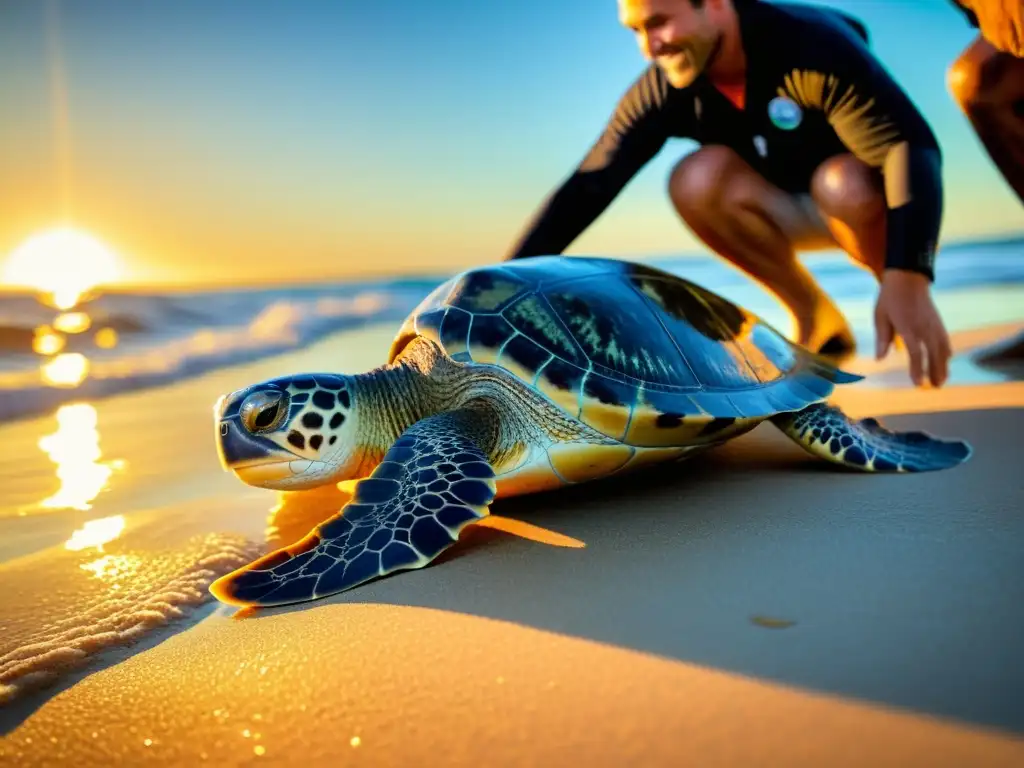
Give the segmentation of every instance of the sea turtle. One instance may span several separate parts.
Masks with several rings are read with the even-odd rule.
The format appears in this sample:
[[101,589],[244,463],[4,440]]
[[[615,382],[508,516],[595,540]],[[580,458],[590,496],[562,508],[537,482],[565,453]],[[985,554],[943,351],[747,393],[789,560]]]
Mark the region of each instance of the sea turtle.
[[336,593],[393,572],[423,567],[456,541],[464,527],[486,517],[491,500],[620,474],[654,462],[678,461],[727,441],[768,420],[813,455],[833,463],[869,472],[910,472],[950,468],[968,459],[972,448],[963,441],[938,439],[921,432],[893,432],[872,418],[854,422],[825,401],[836,385],[862,379],[792,343],[753,313],[679,276],[638,263],[602,258],[540,256],[470,269],[441,284],[413,310],[395,336],[385,365],[363,374],[303,373],[263,381],[220,398],[214,408],[220,461],[245,483],[263,488],[297,490],[358,478],[351,502],[297,543],[271,553],[211,584],[212,593],[227,604],[264,606],[298,602]]

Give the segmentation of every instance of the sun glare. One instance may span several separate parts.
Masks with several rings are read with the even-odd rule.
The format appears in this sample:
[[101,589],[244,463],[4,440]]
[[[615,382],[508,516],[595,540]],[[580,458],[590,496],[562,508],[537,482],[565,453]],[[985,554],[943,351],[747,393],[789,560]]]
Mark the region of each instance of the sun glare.
[[11,285],[30,288],[46,294],[53,305],[62,310],[72,309],[84,294],[96,287],[114,282],[122,277],[122,268],[118,256],[107,246],[89,234],[70,228],[59,228],[32,236],[9,255],[4,266],[3,281]]

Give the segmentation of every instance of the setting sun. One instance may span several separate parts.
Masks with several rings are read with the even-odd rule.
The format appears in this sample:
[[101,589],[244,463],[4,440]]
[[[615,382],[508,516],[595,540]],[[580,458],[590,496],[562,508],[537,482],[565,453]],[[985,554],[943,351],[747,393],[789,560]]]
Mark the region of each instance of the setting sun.
[[98,286],[111,283],[122,277],[122,269],[117,255],[107,246],[89,234],[70,228],[59,228],[32,236],[10,254],[4,266],[3,279],[6,284],[34,289],[48,295],[53,305],[62,310],[73,308],[86,292]]

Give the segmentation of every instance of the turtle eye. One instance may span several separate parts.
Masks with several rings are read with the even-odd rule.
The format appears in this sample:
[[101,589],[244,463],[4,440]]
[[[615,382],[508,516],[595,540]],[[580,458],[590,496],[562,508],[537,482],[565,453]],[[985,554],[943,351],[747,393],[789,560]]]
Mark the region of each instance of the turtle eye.
[[284,393],[280,391],[261,391],[250,395],[243,404],[241,410],[241,419],[243,424],[248,431],[255,434],[272,431],[280,425],[288,411]]

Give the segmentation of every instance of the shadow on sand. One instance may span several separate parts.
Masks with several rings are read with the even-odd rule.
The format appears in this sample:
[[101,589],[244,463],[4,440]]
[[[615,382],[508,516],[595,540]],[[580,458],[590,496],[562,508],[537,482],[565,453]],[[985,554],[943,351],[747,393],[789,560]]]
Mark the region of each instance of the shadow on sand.
[[[767,424],[710,454],[680,465],[650,470],[628,479],[496,502],[491,511],[584,542],[585,547],[556,546],[491,529],[470,528],[457,545],[426,569],[400,573],[323,601],[335,603],[375,603],[433,608],[506,621],[774,681],[1024,734],[1024,555],[1024,489],[1017,457],[1024,428],[1024,408],[886,417],[890,426],[965,438],[975,446],[972,461],[952,471],[906,476],[876,476],[846,471],[817,462]],[[316,606],[308,604],[235,614],[247,620]]]

